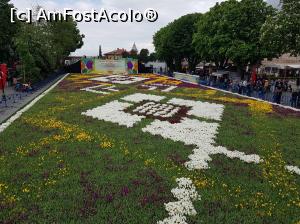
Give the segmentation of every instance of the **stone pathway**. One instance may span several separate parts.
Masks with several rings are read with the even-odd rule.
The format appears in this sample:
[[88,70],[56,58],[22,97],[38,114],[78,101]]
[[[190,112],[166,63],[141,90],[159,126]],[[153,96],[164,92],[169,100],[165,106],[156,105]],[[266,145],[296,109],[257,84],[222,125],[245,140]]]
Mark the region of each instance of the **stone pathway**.
[[[13,87],[7,87],[5,90],[5,94],[7,99],[6,104],[4,101],[0,101],[0,120],[0,124],[7,120],[7,119],[13,115],[18,111],[25,106],[42,93],[52,85],[58,80],[64,76],[64,74],[58,76],[54,78],[56,79],[51,79],[49,82],[44,84],[35,91],[32,93],[26,93],[16,92]],[[0,94],[0,100],[2,99],[2,91]]]

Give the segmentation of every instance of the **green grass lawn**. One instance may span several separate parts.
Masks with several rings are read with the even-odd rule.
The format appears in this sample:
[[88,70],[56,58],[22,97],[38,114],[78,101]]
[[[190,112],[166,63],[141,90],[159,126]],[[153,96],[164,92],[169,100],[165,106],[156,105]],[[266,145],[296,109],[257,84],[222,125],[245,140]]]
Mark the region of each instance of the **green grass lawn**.
[[[201,199],[193,202],[197,215],[186,215],[187,223],[285,223],[300,223],[300,178],[298,174],[288,172],[285,165],[300,166],[300,113],[293,113],[288,110],[281,110],[268,104],[240,98],[217,91],[196,88],[177,82],[178,87],[170,92],[163,92],[159,89],[149,90],[140,88],[140,82],[129,85],[114,84],[120,91],[105,95],[79,90],[95,84],[87,80],[93,76],[83,76],[72,74],[0,134],[0,223],[131,223],[155,223],[169,216],[164,204],[176,200],[170,191],[177,186],[175,179],[185,177],[191,179]],[[238,159],[231,159],[223,155],[211,155],[209,169],[195,170],[188,170],[185,166],[194,147],[183,143],[141,131],[146,126],[153,122],[154,118],[147,118],[130,128],[109,122],[82,115],[86,111],[135,93],[153,94],[166,97],[163,102],[173,98],[177,98],[222,104],[224,108],[223,116],[215,140],[216,144],[225,147],[229,150],[259,155],[263,160],[260,164],[246,163]],[[173,83],[151,75],[151,79],[160,83]],[[207,120],[193,117],[200,121]]]

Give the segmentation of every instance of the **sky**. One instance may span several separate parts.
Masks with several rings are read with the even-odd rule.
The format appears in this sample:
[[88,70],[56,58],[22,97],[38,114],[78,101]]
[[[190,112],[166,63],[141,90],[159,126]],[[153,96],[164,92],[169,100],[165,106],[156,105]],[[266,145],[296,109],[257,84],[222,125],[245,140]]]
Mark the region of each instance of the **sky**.
[[[218,2],[221,2],[225,0],[138,0],[80,0],[76,1],[72,0],[11,0],[17,9],[33,8],[37,5],[41,5],[45,10],[58,10],[63,11],[64,8],[70,8],[76,10],[83,11],[87,10],[89,11],[93,8],[97,10],[104,8],[108,10],[124,11],[128,11],[129,8],[143,12],[146,8],[154,8],[158,13],[158,19],[156,22],[152,23],[145,21],[141,23],[120,23],[109,23],[105,22],[99,23],[86,23],[82,22],[77,24],[81,32],[81,33],[85,35],[84,42],[84,46],[71,55],[83,56],[81,55],[94,56],[98,55],[99,44],[102,46],[102,52],[105,53],[113,50],[117,48],[123,48],[130,50],[134,42],[135,42],[138,49],[146,48],[153,52],[154,48],[152,41],[153,34],[164,26],[183,15],[190,13],[198,12],[205,13]],[[278,0],[266,0],[275,6],[278,5]]]

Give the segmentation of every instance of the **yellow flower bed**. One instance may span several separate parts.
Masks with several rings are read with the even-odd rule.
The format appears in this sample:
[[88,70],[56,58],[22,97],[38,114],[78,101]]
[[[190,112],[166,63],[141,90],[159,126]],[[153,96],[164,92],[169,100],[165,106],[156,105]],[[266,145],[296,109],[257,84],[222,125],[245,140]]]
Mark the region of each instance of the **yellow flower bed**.
[[9,187],[4,183],[0,183],[0,206],[8,205],[11,206],[17,201],[17,199],[16,195],[15,195],[8,193]]
[[223,102],[235,103],[242,104],[247,104],[250,108],[251,111],[254,112],[270,113],[273,112],[272,105],[268,103],[260,101],[249,99],[230,98],[228,98],[230,97],[217,97],[211,99],[217,100]]
[[256,113],[269,113],[273,112],[273,108],[271,104],[266,102],[255,100],[250,99],[246,99],[231,97],[221,96],[217,96],[218,91],[216,90],[201,90],[197,89],[195,90],[189,89],[185,89],[184,88],[183,93],[173,93],[173,95],[186,97],[199,98],[218,101],[227,103],[242,104],[248,105],[250,107],[250,111]]
[[167,77],[154,75],[155,74],[139,74],[139,76],[146,78],[154,79],[152,80],[144,82],[145,85],[150,85],[156,83],[158,83],[168,85],[173,85],[177,86],[183,83],[182,81],[171,79]]

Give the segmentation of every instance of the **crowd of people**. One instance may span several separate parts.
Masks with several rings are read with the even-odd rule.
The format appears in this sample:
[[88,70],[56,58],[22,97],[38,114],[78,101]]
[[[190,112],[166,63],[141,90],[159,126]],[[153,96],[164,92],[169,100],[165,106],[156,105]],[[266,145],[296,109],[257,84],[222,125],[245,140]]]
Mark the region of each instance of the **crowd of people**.
[[293,107],[300,107],[300,79],[296,80],[296,85],[290,81],[278,79],[279,80],[271,80],[267,78],[259,78],[255,81],[249,80],[244,80],[238,81],[227,78],[222,77],[214,80],[208,80],[207,85],[217,87],[229,91],[240,94],[258,98],[265,100],[271,101],[278,104],[282,104],[283,102]]
[[31,84],[31,82],[25,83],[18,82],[20,81],[16,78],[13,78],[13,83],[14,87],[17,92],[32,92],[34,90]]

